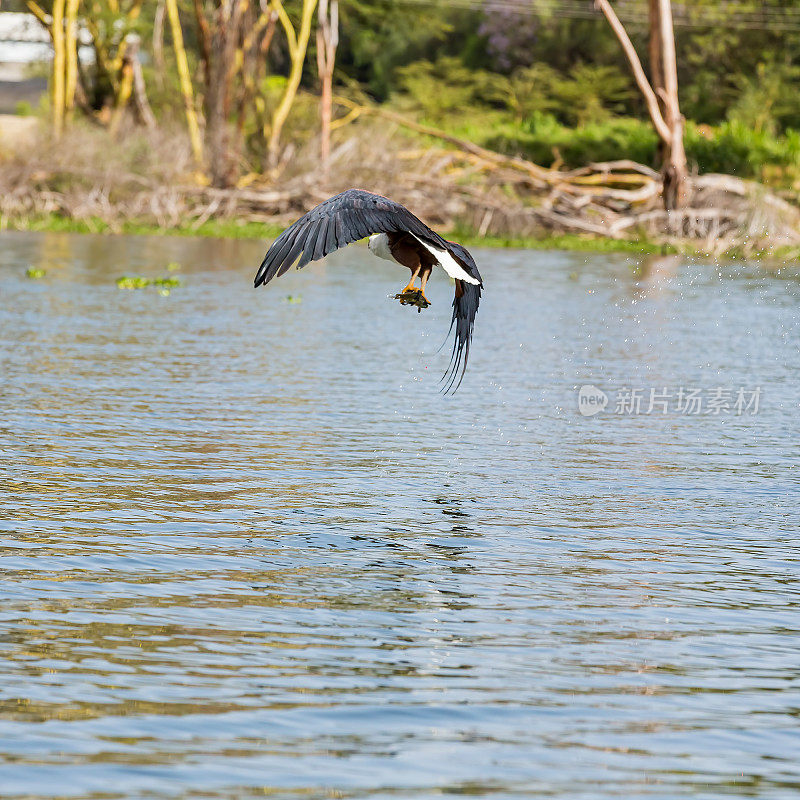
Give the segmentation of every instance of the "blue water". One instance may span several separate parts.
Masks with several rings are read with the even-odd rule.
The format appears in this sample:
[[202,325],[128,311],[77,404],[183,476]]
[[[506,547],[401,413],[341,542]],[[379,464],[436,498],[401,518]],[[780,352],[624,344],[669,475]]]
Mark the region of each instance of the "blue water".
[[[255,242],[3,233],[0,260],[0,797],[11,798],[432,798],[447,795],[565,798],[796,798],[800,789],[800,619],[798,477],[799,272],[754,264],[718,265],[680,258],[474,250],[486,282],[469,370],[456,396],[438,395],[452,291],[444,275],[431,281],[432,306],[421,314],[390,299],[409,275],[354,246],[256,292],[250,282],[265,245]],[[119,290],[114,279],[122,274],[178,275],[184,285],[161,297],[155,289]],[[609,401],[593,417],[578,413],[581,386],[596,387]],[[699,414],[678,404],[692,389],[703,402]],[[40,281],[24,277],[29,264],[47,270]],[[734,409],[740,391],[751,407]]]

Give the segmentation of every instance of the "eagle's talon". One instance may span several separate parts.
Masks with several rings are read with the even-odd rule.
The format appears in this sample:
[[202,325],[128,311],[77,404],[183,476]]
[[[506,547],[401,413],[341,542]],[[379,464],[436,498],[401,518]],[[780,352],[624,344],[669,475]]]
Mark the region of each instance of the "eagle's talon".
[[402,305],[412,305],[417,307],[419,311],[431,305],[430,300],[429,302],[420,288],[410,288],[406,287],[402,292],[395,295],[393,299],[398,299]]

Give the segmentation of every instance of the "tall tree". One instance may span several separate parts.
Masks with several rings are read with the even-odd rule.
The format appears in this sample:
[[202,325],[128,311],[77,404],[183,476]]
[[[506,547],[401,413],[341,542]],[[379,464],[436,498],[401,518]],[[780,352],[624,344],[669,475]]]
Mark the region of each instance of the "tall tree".
[[52,38],[54,51],[53,55],[51,91],[52,99],[53,131],[55,136],[59,137],[63,131],[65,100],[65,66],[66,62],[64,21],[65,13],[65,0],[54,0],[52,16]]
[[[263,129],[262,105],[253,102],[259,89],[259,82],[266,70],[267,55],[278,16],[265,2],[259,7],[249,0],[194,0],[194,7],[202,76],[203,106],[205,121],[205,142],[207,169],[212,185],[222,188],[235,185],[239,177],[246,120]],[[239,118],[234,125],[234,115]]]
[[237,175],[236,148],[232,147],[229,118],[231,113],[232,94],[235,75],[234,68],[235,54],[243,36],[242,25],[248,4],[247,0],[225,0],[215,3],[204,3],[200,0],[194,0],[194,4],[204,76],[204,98],[206,155],[210,180],[213,186],[227,187],[235,183]]
[[637,84],[644,97],[652,123],[659,137],[661,146],[662,197],[665,209],[670,210],[682,207],[686,203],[688,170],[683,138],[684,121],[680,111],[678,96],[677,66],[671,4],[670,0],[650,0],[650,52],[652,63],[652,84],[647,78],[638,55],[625,29],[608,0],[595,0],[595,6],[601,10],[619,41],[628,60]]

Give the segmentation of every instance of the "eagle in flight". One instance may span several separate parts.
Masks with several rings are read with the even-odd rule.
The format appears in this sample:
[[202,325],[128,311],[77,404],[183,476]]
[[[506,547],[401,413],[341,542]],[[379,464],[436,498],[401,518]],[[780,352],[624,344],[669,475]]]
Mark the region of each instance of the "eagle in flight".
[[[461,245],[444,239],[403,206],[382,196],[359,189],[349,189],[321,203],[290,226],[275,240],[267,252],[253,281],[257,287],[288,271],[297,260],[297,270],[351,243],[369,237],[368,248],[374,255],[397,263],[411,270],[411,278],[402,291],[395,296],[402,304],[416,306],[419,312],[430,304],[423,292],[434,267],[438,265],[455,281],[455,293],[450,331],[455,327],[455,337],[450,364],[444,378],[444,391],[455,391],[461,383],[467,364],[475,319],[481,295],[482,280],[472,255]],[[413,284],[418,277],[421,283],[419,288]]]

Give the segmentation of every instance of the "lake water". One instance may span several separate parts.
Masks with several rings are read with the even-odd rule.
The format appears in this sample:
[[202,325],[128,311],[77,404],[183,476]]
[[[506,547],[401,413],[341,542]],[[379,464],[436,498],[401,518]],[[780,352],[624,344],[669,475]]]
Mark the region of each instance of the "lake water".
[[[4,233],[0,250],[0,797],[9,798],[432,798],[447,795],[562,798],[797,798],[800,791],[800,641],[798,411],[800,271],[664,258],[475,249],[486,283],[469,369],[457,395],[438,395],[452,290],[443,274],[431,281],[432,307],[421,314],[390,299],[409,275],[355,246],[256,291],[250,283],[265,246],[257,242]],[[163,297],[154,289],[119,290],[114,280],[123,274],[179,275],[184,285]],[[42,280],[25,278],[29,265],[47,270]]]

